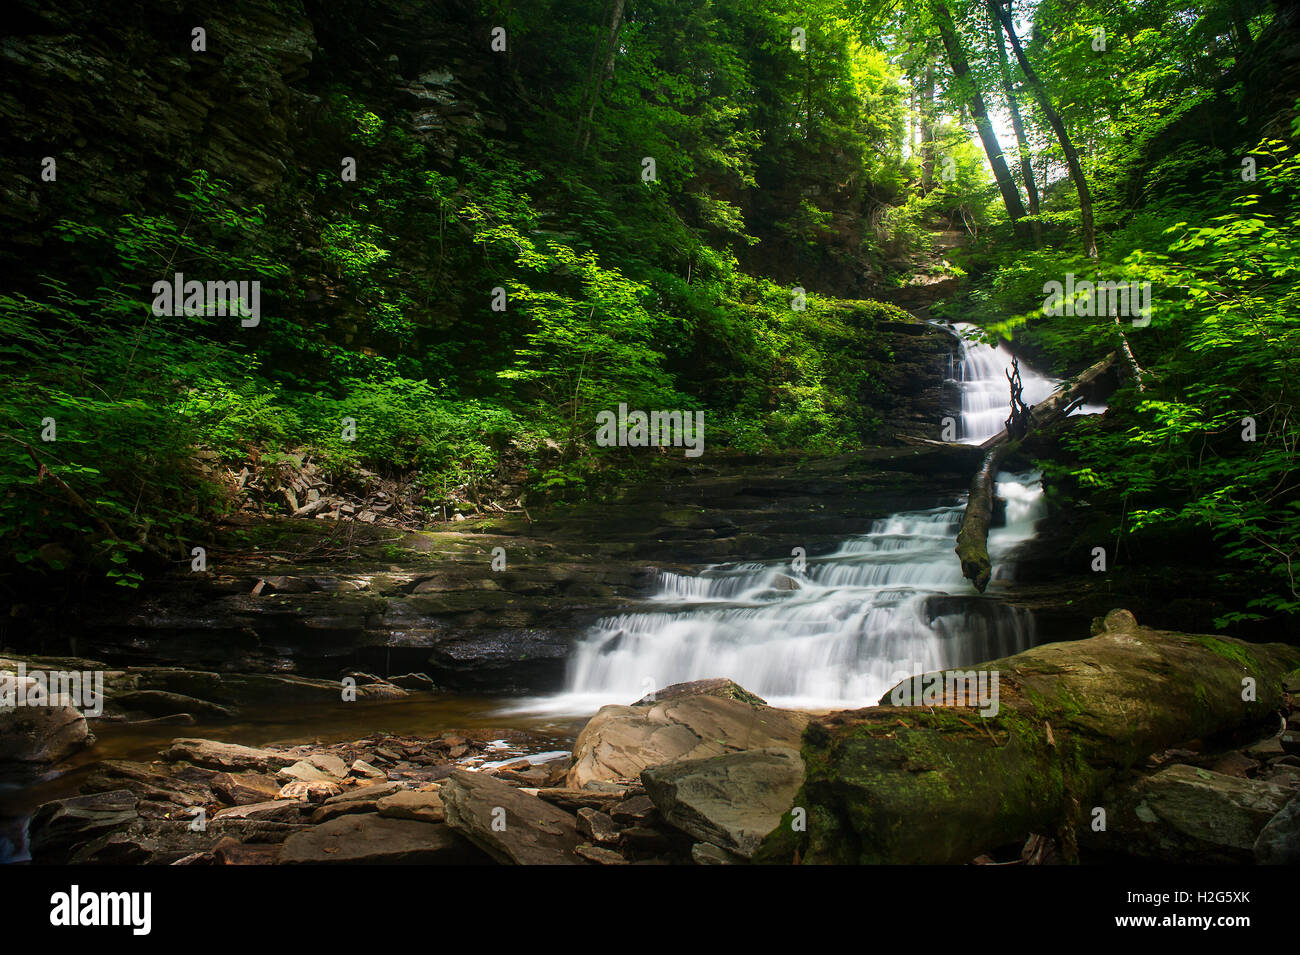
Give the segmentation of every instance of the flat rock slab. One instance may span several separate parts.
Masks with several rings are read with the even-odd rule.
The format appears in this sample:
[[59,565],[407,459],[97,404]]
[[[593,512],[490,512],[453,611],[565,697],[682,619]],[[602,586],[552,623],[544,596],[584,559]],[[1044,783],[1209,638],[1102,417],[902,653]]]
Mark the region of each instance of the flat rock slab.
[[779,824],[783,815],[791,809],[804,777],[804,766],[797,751],[783,748],[744,751],[705,759],[691,760],[648,768],[641,774],[646,790],[664,820],[692,837],[750,859],[770,832]]
[[376,804],[379,815],[386,818],[409,819],[428,822],[442,822],[444,818],[444,808],[439,791],[428,791],[403,790],[380,798]]
[[574,745],[574,761],[566,781],[567,788],[582,789],[594,782],[639,778],[645,768],[673,762],[707,758],[745,750],[769,748],[798,749],[802,733],[809,720],[808,714],[707,695],[687,695],[648,705],[602,707],[586,725]]
[[384,818],[374,815],[345,815],[286,838],[279,860],[283,864],[472,864],[486,861],[483,855],[463,837],[445,825],[411,820]]
[[275,751],[201,739],[181,738],[172,740],[169,748],[163,754],[163,758],[169,761],[186,761],[196,765],[219,770],[251,770],[259,772],[286,767],[297,762],[297,758]]
[[443,784],[440,792],[447,824],[460,832],[498,861],[509,864],[585,864],[573,851],[581,841],[574,816],[534,796],[529,795],[489,776],[457,769]]

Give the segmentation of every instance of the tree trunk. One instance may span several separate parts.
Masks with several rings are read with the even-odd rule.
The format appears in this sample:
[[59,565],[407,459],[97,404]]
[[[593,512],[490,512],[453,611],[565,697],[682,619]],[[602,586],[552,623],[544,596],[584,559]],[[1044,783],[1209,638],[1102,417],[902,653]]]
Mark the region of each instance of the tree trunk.
[[1001,23],[1028,84],[1034,93],[1039,106],[1061,145],[1071,177],[1075,184],[1079,199],[1085,252],[1092,259],[1098,259],[1091,195],[1079,161],[1077,152],[1059,115],[1053,106],[1044,85],[1028,60],[1017,36],[1008,9],[994,2],[990,7]]
[[[1036,216],[1039,212],[1039,197],[1032,164],[1032,158],[1025,133],[1022,115],[1012,81],[1009,65],[1007,60],[1004,39],[995,7],[997,0],[988,0],[997,50],[999,67],[1004,92],[1007,102],[1017,143],[1022,176],[1026,189],[1029,213]],[[1040,230],[1035,229],[1036,237]]]
[[[1111,788],[1147,757],[1184,742],[1259,727],[1261,736],[1276,731],[1284,684],[1300,662],[1300,649],[1282,644],[1253,645],[1225,637],[1158,631],[1142,627],[1125,611],[1111,611],[1100,634],[1089,639],[1044,645],[1016,655],[963,670],[947,670],[937,687],[934,677],[906,680],[883,698],[887,705],[830,714],[810,723],[802,738],[805,780],[793,803],[808,820],[803,832],[794,830],[790,813],[765,839],[757,861],[853,864],[962,864],[995,847],[1024,841],[1029,833],[1056,836],[1067,859],[1074,859],[1075,831],[1098,818],[1097,809],[1118,812]],[[1243,693],[1246,678],[1252,678],[1255,694]],[[975,691],[982,671],[986,693]]]
[[925,69],[921,95],[921,120],[922,194],[928,194],[934,186],[934,98],[935,90],[933,61],[927,47]]
[[959,83],[965,84],[970,88],[969,107],[1011,222],[1015,225],[1027,214],[988,115],[983,97],[971,74],[968,62],[944,0],[931,0],[931,6],[952,71]]
[[[1017,446],[1006,429],[981,445],[987,452],[970,485],[967,505],[959,530],[955,551],[960,561],[964,577],[970,580],[979,592],[983,594],[991,577],[991,560],[987,548],[987,538],[993,514],[993,502],[997,470],[1001,457]],[[1069,384],[1029,410],[1027,432],[1039,430],[1067,416],[1083,398],[1084,393],[1110,371],[1117,361],[1116,353],[1111,354],[1084,371]]]
[[979,592],[983,594],[991,577],[991,560],[987,550],[987,537],[993,514],[994,488],[999,461],[1012,444],[1002,443],[989,449],[971,483],[967,506],[960,526],[955,550],[960,560],[964,577],[970,580]]
[[601,69],[592,82],[587,112],[584,123],[580,124],[581,150],[584,154],[590,142],[592,121],[599,99],[600,90],[606,77],[612,75],[618,44],[618,36],[621,28],[626,0],[613,0],[613,9],[610,20],[610,27],[606,43],[606,52]]

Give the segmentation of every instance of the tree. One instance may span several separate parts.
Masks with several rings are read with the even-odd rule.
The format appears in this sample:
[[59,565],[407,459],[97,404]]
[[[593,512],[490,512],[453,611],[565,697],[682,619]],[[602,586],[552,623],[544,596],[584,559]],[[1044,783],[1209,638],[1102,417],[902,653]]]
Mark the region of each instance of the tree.
[[983,96],[976,84],[951,16],[944,0],[931,0],[931,9],[954,75],[958,82],[966,91],[970,111],[987,156],[1009,217],[1014,224],[1025,217],[1026,212],[989,117]]

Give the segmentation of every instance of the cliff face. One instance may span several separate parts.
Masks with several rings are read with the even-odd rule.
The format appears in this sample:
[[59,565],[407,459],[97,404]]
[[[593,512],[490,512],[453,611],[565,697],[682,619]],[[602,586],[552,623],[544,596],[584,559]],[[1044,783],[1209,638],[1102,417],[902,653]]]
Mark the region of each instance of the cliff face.
[[[322,99],[333,89],[361,89],[409,114],[412,137],[448,159],[480,128],[506,129],[493,105],[509,101],[484,57],[466,57],[465,47],[489,27],[476,22],[469,4],[457,2],[304,3],[297,0],[238,0],[231,2],[144,0],[122,5],[82,0],[50,5],[31,0],[15,0],[0,50],[0,254],[7,258],[48,241],[47,228],[60,215],[137,212],[168,196],[188,172],[202,168],[231,183],[246,200],[293,208],[292,190],[322,172],[337,173],[345,147],[328,151],[330,131],[317,125]],[[56,180],[42,180],[45,156],[55,160]],[[203,51],[196,50],[195,28],[205,31]]]

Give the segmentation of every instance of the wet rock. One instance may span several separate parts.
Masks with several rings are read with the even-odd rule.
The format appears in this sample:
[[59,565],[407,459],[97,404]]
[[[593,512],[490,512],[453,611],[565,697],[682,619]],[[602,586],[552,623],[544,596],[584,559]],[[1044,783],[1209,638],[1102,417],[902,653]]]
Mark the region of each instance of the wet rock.
[[707,696],[738,701],[766,707],[766,701],[728,679],[715,678],[674,684],[656,691],[637,701],[633,706],[645,706],[691,696]]
[[275,751],[201,739],[182,738],[173,740],[168,750],[163,753],[163,758],[169,761],[186,761],[203,767],[221,770],[251,770],[262,772],[291,765],[296,762],[295,758]]
[[290,836],[285,842],[279,860],[280,864],[472,864],[486,861],[485,857],[465,839],[446,825],[403,819],[386,818],[369,814],[344,816]]
[[574,817],[544,801],[526,794],[500,781],[480,774],[457,769],[444,783],[440,792],[448,825],[460,832],[499,862],[519,864],[581,864],[583,860],[574,855],[574,848],[581,842]]
[[[0,762],[54,763],[88,746],[94,739],[81,712],[64,696],[47,697],[41,692],[39,682],[29,677],[18,678],[15,674],[0,671]],[[39,694],[39,705],[16,705],[24,701],[35,702]]]
[[79,848],[69,861],[77,865],[170,865],[196,852],[207,851],[208,847],[226,837],[244,844],[275,844],[304,828],[300,825],[260,820],[230,819],[210,821],[205,828],[194,829],[188,821],[150,820],[142,819],[90,842]]
[[798,749],[800,736],[809,719],[806,714],[713,696],[690,695],[642,706],[605,706],[583,728],[574,746],[574,762],[565,785],[579,790],[592,781],[635,780],[646,767],[684,760],[704,758],[749,749],[773,747]]
[[1290,789],[1254,779],[1244,779],[1186,765],[1172,765],[1118,793],[1108,807],[1106,831],[1094,833],[1090,827],[1080,831],[1080,844],[1149,861],[1170,863],[1239,864],[1254,861],[1253,848],[1262,830],[1294,794]]
[[803,763],[796,749],[753,750],[651,767],[641,774],[648,794],[666,822],[701,841],[711,843],[747,859],[752,857],[768,834],[779,824],[782,816],[791,809],[804,777]]
[[1300,865],[1300,797],[1294,797],[1272,817],[1260,832],[1253,846],[1253,853],[1256,863],[1264,865]]
[[65,864],[77,847],[103,834],[135,823],[138,818],[136,796],[128,790],[117,790],[56,800],[43,804],[35,810],[29,824],[29,846],[33,862],[40,864]]
[[152,716],[166,716],[176,714],[186,714],[213,719],[230,719],[236,715],[236,710],[187,695],[159,690],[137,690],[116,694],[110,697],[112,703],[124,709],[143,712]]

